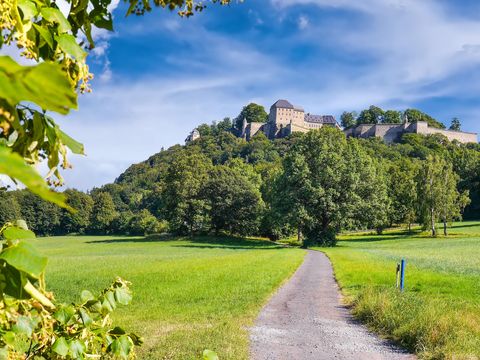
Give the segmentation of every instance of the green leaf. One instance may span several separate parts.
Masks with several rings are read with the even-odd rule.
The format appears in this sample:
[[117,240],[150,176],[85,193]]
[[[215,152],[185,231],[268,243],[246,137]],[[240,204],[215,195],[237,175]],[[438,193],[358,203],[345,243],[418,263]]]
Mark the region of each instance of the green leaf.
[[132,340],[134,344],[134,345],[141,346],[144,342],[144,341],[143,337],[136,335],[138,334],[133,333],[129,333],[128,335]]
[[12,346],[15,344],[15,333],[12,331],[8,331],[2,334],[2,340],[3,340],[5,344]]
[[203,353],[203,360],[219,360],[218,355],[214,352],[210,350],[206,349]]
[[114,294],[112,291],[109,291],[105,293],[105,298],[110,304],[112,309],[115,309],[116,307],[116,302]]
[[67,114],[69,110],[77,108],[77,96],[60,64],[47,62],[44,62],[35,66],[21,66],[8,56],[0,56],[0,98],[4,99],[11,104],[16,104],[23,101],[33,102],[45,110],[51,110],[63,114]]
[[30,317],[26,316],[18,316],[15,325],[13,325],[12,329],[15,333],[20,334],[24,334],[28,336],[29,337],[31,336],[36,326],[36,322]]
[[75,314],[75,310],[70,306],[63,306],[57,310],[53,315],[54,317],[59,323],[63,325],[67,324],[74,315]]
[[41,9],[41,14],[45,20],[59,24],[58,29],[60,33],[65,33],[71,30],[71,27],[69,22],[68,21],[59,9],[54,8],[50,7],[45,7]]
[[69,352],[70,356],[74,359],[83,359],[84,357],[84,353],[86,349],[85,345],[82,341],[78,340],[74,340],[69,343]]
[[35,238],[35,234],[32,231],[23,229],[15,226],[10,226],[5,229],[2,234],[5,239],[8,240],[16,240],[27,239],[31,239]]
[[45,181],[37,172],[33,167],[26,164],[21,156],[10,151],[10,149],[0,145],[0,173],[5,174],[13,179],[21,182],[32,192],[36,194],[45,200],[52,202],[65,208],[69,208],[66,204],[64,195],[51,191]]
[[87,290],[83,290],[81,294],[81,299],[82,303],[85,303],[94,300],[95,298],[91,292]]
[[27,283],[26,273],[20,271],[14,267],[7,264],[2,270],[1,274],[5,276],[5,286],[4,284],[3,292],[8,295],[17,299],[28,299],[29,295],[24,291],[24,287]]
[[109,334],[118,336],[120,335],[124,335],[126,334],[125,330],[117,326],[118,327],[116,327],[108,332]]
[[45,28],[34,23],[33,24],[34,28],[37,30],[41,37],[42,37],[52,50],[54,50],[54,46],[52,34],[46,29]]
[[61,337],[55,341],[55,342],[52,347],[52,350],[59,355],[64,357],[67,356],[69,349],[68,343],[67,342],[65,338]]
[[127,336],[126,335],[122,335],[117,339],[113,341],[110,345],[110,351],[114,354],[112,355],[118,356],[122,358],[127,359],[133,347],[133,343],[131,339]]
[[57,41],[59,46],[61,50],[75,58],[75,59],[80,60],[86,57],[86,53],[78,44],[74,36],[69,34],[62,34],[58,36],[55,36],[55,40]]
[[18,6],[21,10],[23,14],[23,20],[31,20],[31,18],[37,15],[37,9],[34,2],[29,0],[17,0],[17,4]]
[[122,305],[127,305],[131,302],[132,298],[131,294],[129,293],[128,289],[124,288],[119,288],[115,289],[115,297],[118,303]]
[[16,245],[9,246],[0,253],[0,259],[2,259],[10,265],[34,278],[38,279],[45,269],[47,264],[47,258],[40,255],[36,249],[31,245],[23,241],[19,241]]
[[81,143],[75,140],[65,133],[58,128],[57,129],[57,130],[59,137],[63,144],[69,148],[74,154],[84,155],[84,145]]
[[81,308],[79,310],[82,321],[86,327],[92,324],[93,322],[93,320],[85,309]]

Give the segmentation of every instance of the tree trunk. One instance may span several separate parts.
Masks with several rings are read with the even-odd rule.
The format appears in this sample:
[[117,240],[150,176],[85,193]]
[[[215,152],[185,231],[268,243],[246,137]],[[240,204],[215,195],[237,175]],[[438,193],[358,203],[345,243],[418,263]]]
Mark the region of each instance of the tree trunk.
[[410,234],[412,232],[411,225],[412,225],[409,221],[408,226],[408,230]]
[[447,223],[446,219],[443,219],[443,225],[444,235],[445,237],[448,236],[447,229]]
[[436,237],[435,219],[434,214],[434,208],[431,208],[431,223],[432,237]]
[[300,244],[302,241],[302,237],[301,226],[299,225],[297,229],[297,240]]

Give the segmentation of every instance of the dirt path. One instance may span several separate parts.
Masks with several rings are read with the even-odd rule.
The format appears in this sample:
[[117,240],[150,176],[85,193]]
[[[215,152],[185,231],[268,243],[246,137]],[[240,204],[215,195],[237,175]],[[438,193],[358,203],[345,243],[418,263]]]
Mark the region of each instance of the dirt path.
[[346,307],[341,304],[341,296],[333,274],[332,268],[329,260],[323,253],[315,251],[308,251],[303,264],[299,268],[288,283],[278,291],[264,308],[257,319],[255,325],[251,330],[251,359],[256,360],[298,360],[363,359],[367,360],[388,359],[415,359],[415,357],[405,353],[368,332],[365,327],[354,320]]

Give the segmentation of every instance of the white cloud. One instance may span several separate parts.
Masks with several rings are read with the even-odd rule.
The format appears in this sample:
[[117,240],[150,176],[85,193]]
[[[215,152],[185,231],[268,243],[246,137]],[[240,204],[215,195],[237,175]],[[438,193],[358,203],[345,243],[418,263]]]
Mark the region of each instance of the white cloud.
[[298,26],[300,30],[303,30],[307,28],[309,24],[309,20],[305,15],[304,17],[303,15],[298,18]]
[[480,64],[480,52],[471,50],[479,48],[480,22],[452,16],[445,7],[432,0],[365,0],[361,1],[339,0],[272,0],[281,10],[299,4],[316,6],[324,8],[334,8],[358,11],[366,16],[361,20],[357,19],[352,22],[334,24],[326,35],[325,24],[319,24],[319,28],[311,30],[311,40],[318,39],[319,31],[323,36],[327,35],[327,41],[350,52],[354,56],[358,54],[370,56],[375,60],[376,73],[386,81],[393,81],[402,84],[410,84],[416,82],[436,81],[466,67]]

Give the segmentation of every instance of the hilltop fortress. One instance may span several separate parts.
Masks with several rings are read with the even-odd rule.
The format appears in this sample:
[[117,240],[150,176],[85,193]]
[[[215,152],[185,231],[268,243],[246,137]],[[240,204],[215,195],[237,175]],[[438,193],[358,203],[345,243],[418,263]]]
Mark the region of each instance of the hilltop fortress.
[[[238,136],[248,140],[261,131],[270,139],[280,138],[288,136],[294,132],[306,132],[326,126],[342,129],[333,115],[313,115],[305,112],[302,107],[292,105],[288,100],[277,100],[270,108],[267,122],[253,122],[249,123],[244,119],[241,129],[236,130]],[[360,124],[347,128],[343,130],[347,137],[365,138],[376,137],[380,138],[388,143],[396,142],[400,141],[403,135],[408,133],[425,135],[440,134],[444,136],[451,141],[457,141],[461,143],[478,143],[477,133],[441,129],[429,126],[427,122],[421,121],[409,122],[407,117],[402,124],[387,124],[383,123],[375,124]],[[198,130],[194,129],[187,138],[186,142],[192,141],[200,137]]]
[[305,112],[303,108],[292,104],[286,100],[279,100],[270,107],[267,123],[247,123],[244,119],[242,128],[239,135],[248,140],[260,131],[264,132],[267,137],[271,139],[285,137],[295,132],[307,132],[311,130],[320,128],[324,126],[332,126],[341,129],[333,115],[313,115]]

